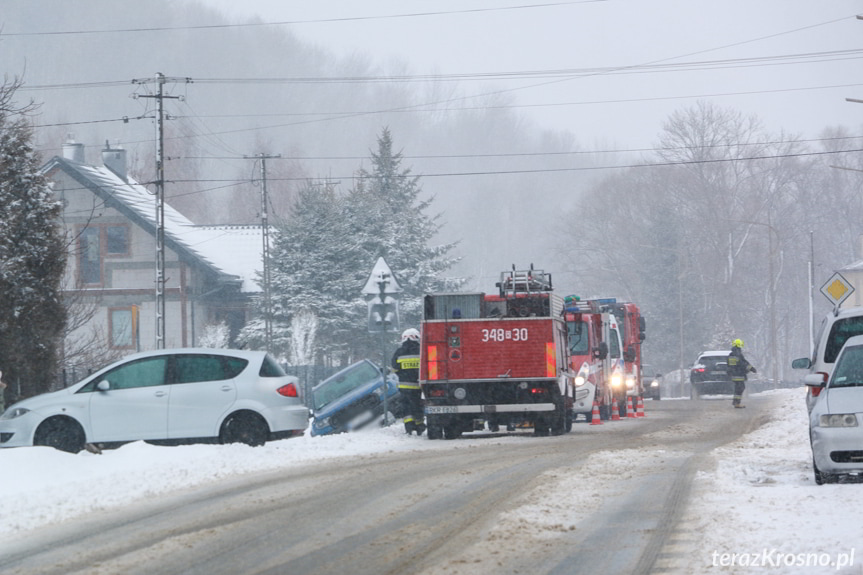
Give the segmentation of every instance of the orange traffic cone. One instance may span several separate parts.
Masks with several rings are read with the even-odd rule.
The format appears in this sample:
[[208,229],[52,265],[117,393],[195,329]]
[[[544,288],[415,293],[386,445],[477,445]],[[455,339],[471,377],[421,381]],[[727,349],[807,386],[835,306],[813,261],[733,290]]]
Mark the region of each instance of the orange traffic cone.
[[633,396],[631,400],[627,406],[627,418],[637,418],[636,411],[636,406],[635,397]]
[[637,411],[636,416],[640,418],[645,416],[643,398],[642,396],[639,396],[638,399]]
[[613,421],[618,421],[621,419],[620,414],[620,405],[618,402],[614,402],[614,404],[610,407],[612,407],[611,412],[612,412],[611,419]]
[[593,404],[591,419],[591,425],[601,425],[602,423],[599,408],[598,402],[595,400]]

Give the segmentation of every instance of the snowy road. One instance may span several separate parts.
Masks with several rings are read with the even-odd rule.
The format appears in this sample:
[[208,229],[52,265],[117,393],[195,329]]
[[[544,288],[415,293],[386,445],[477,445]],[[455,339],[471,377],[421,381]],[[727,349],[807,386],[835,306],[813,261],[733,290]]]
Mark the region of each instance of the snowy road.
[[560,437],[538,438],[526,433],[435,442],[413,439],[430,447],[419,451],[382,451],[228,479],[43,527],[11,540],[0,561],[4,574],[190,574],[421,573],[426,575],[492,573],[616,573],[681,572],[679,563],[696,552],[697,541],[680,541],[676,529],[697,472],[708,470],[711,450],[757,428],[768,419],[775,398],[756,397],[745,410],[730,410],[727,401],[650,401],[646,418],[594,425],[576,424],[572,433]]

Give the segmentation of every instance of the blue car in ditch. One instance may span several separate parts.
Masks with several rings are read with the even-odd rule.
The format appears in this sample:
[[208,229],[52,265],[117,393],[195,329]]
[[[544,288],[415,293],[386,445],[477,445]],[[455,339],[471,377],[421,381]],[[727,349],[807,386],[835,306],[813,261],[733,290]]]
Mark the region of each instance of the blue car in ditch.
[[401,400],[398,387],[398,377],[389,373],[384,384],[380,368],[370,360],[362,360],[336,373],[313,388],[313,422],[310,435],[314,436],[354,431],[380,419],[384,414],[384,395],[386,391],[387,409],[393,418],[402,417]]

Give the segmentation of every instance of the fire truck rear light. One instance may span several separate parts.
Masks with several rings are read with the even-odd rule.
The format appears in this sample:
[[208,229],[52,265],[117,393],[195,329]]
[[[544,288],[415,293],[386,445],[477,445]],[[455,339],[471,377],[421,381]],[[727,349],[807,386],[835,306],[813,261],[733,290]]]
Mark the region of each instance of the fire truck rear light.
[[438,351],[436,346],[430,345],[427,348],[427,358],[428,380],[435,380],[439,379],[438,362]]
[[546,377],[556,377],[556,353],[555,346],[554,342],[546,342]]
[[296,387],[294,383],[289,383],[278,388],[277,391],[280,395],[287,397],[291,397],[295,398],[298,397],[298,392]]

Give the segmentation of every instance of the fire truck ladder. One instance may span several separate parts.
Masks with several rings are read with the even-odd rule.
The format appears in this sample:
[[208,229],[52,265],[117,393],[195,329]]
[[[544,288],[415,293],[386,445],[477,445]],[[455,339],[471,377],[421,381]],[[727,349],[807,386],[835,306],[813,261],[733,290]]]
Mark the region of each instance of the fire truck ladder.
[[529,270],[516,270],[514,264],[512,271],[502,272],[497,286],[499,287],[501,297],[512,296],[516,294],[528,294],[536,292],[548,292],[552,291],[552,281],[551,274],[547,273],[542,270],[535,270],[532,263]]

